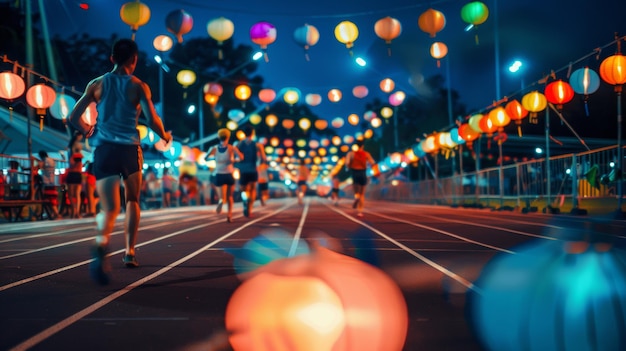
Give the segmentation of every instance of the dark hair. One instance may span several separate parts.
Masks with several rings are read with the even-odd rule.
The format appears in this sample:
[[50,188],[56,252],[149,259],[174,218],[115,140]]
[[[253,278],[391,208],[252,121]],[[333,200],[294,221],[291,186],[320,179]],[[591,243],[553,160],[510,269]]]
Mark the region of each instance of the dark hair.
[[363,146],[364,144],[364,140],[362,139],[357,139],[355,143],[359,148]]
[[43,159],[48,157],[48,155],[46,151],[44,150],[40,150],[38,154],[39,154],[40,158],[42,158]]
[[138,53],[138,46],[133,40],[129,39],[118,39],[113,46],[111,55],[114,63],[117,64],[124,64],[131,58]]
[[248,125],[244,127],[243,131],[246,137],[248,137],[252,136],[254,132],[254,128],[253,127]]

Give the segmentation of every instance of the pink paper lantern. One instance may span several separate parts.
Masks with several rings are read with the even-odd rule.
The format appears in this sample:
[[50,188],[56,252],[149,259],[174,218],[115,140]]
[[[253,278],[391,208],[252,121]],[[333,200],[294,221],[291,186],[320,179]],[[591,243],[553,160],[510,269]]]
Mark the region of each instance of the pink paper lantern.
[[265,61],[268,61],[266,50],[268,45],[273,43],[276,39],[277,33],[276,27],[270,23],[266,22],[258,22],[251,27],[250,32],[250,37],[252,42],[260,46],[264,53]]

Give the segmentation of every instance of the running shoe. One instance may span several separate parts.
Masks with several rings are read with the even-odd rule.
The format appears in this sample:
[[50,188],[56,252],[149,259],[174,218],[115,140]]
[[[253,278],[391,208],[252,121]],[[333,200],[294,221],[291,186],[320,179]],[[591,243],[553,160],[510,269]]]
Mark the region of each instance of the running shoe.
[[223,204],[222,200],[219,200],[219,201],[216,208],[216,213],[219,214],[222,212],[222,208]]
[[356,198],[353,203],[352,208],[355,209],[356,209],[359,202],[360,198]]
[[357,217],[362,218],[364,216],[362,212],[358,212],[360,213],[357,213]]
[[91,278],[96,282],[101,285],[105,285],[109,284],[110,280],[110,267],[108,264],[106,256],[108,251],[106,247],[98,245],[92,248],[92,255],[93,259],[90,263],[89,267],[90,273]]
[[125,255],[122,260],[125,266],[129,268],[135,268],[139,266],[135,256],[133,255]]

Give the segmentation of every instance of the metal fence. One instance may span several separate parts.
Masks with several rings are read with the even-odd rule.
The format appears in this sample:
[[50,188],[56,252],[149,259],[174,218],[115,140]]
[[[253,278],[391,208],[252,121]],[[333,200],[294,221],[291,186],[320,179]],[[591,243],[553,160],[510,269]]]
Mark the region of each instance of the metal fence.
[[368,186],[367,198],[427,204],[435,204],[457,206],[468,206],[518,209],[522,211],[580,212],[592,214],[599,214],[617,210],[622,204],[617,194],[624,194],[619,188],[624,186],[624,162],[621,163],[622,173],[618,172],[617,145],[584,152],[557,156],[507,165],[447,177],[412,181],[389,180]]

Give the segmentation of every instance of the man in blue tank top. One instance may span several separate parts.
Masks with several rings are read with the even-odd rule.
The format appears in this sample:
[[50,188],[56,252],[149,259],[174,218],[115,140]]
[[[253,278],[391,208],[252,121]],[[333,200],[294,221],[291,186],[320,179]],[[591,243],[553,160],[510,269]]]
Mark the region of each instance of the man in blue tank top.
[[237,167],[240,172],[240,177],[239,182],[241,190],[241,195],[243,203],[243,212],[245,217],[251,217],[251,211],[256,198],[256,191],[258,178],[257,165],[258,161],[266,162],[266,155],[264,151],[263,145],[254,141],[254,129],[250,126],[246,126],[243,131],[246,137],[235,145],[243,155],[243,160],[238,163]]
[[[120,211],[120,178],[124,180],[126,217],[125,221],[125,254],[122,261],[126,267],[138,267],[135,257],[135,246],[140,217],[139,201],[142,178],[143,157],[137,127],[139,115],[142,111],[147,118],[148,126],[168,144],[172,138],[171,133],[165,131],[162,121],[156,111],[152,101],[150,87],[132,74],[137,66],[138,52],[137,44],[129,39],[119,39],[113,46],[110,59],[114,65],[113,70],[91,81],[70,115],[69,121],[76,129],[87,137],[92,137],[89,144],[96,147],[94,154],[94,173],[102,211],[96,217],[96,225],[98,229],[93,255],[94,259],[90,265],[90,271],[92,278],[101,284],[108,284],[110,268],[106,260],[110,235],[113,230],[117,216]],[[90,125],[80,117],[91,103],[96,103],[98,114],[95,126]]]

